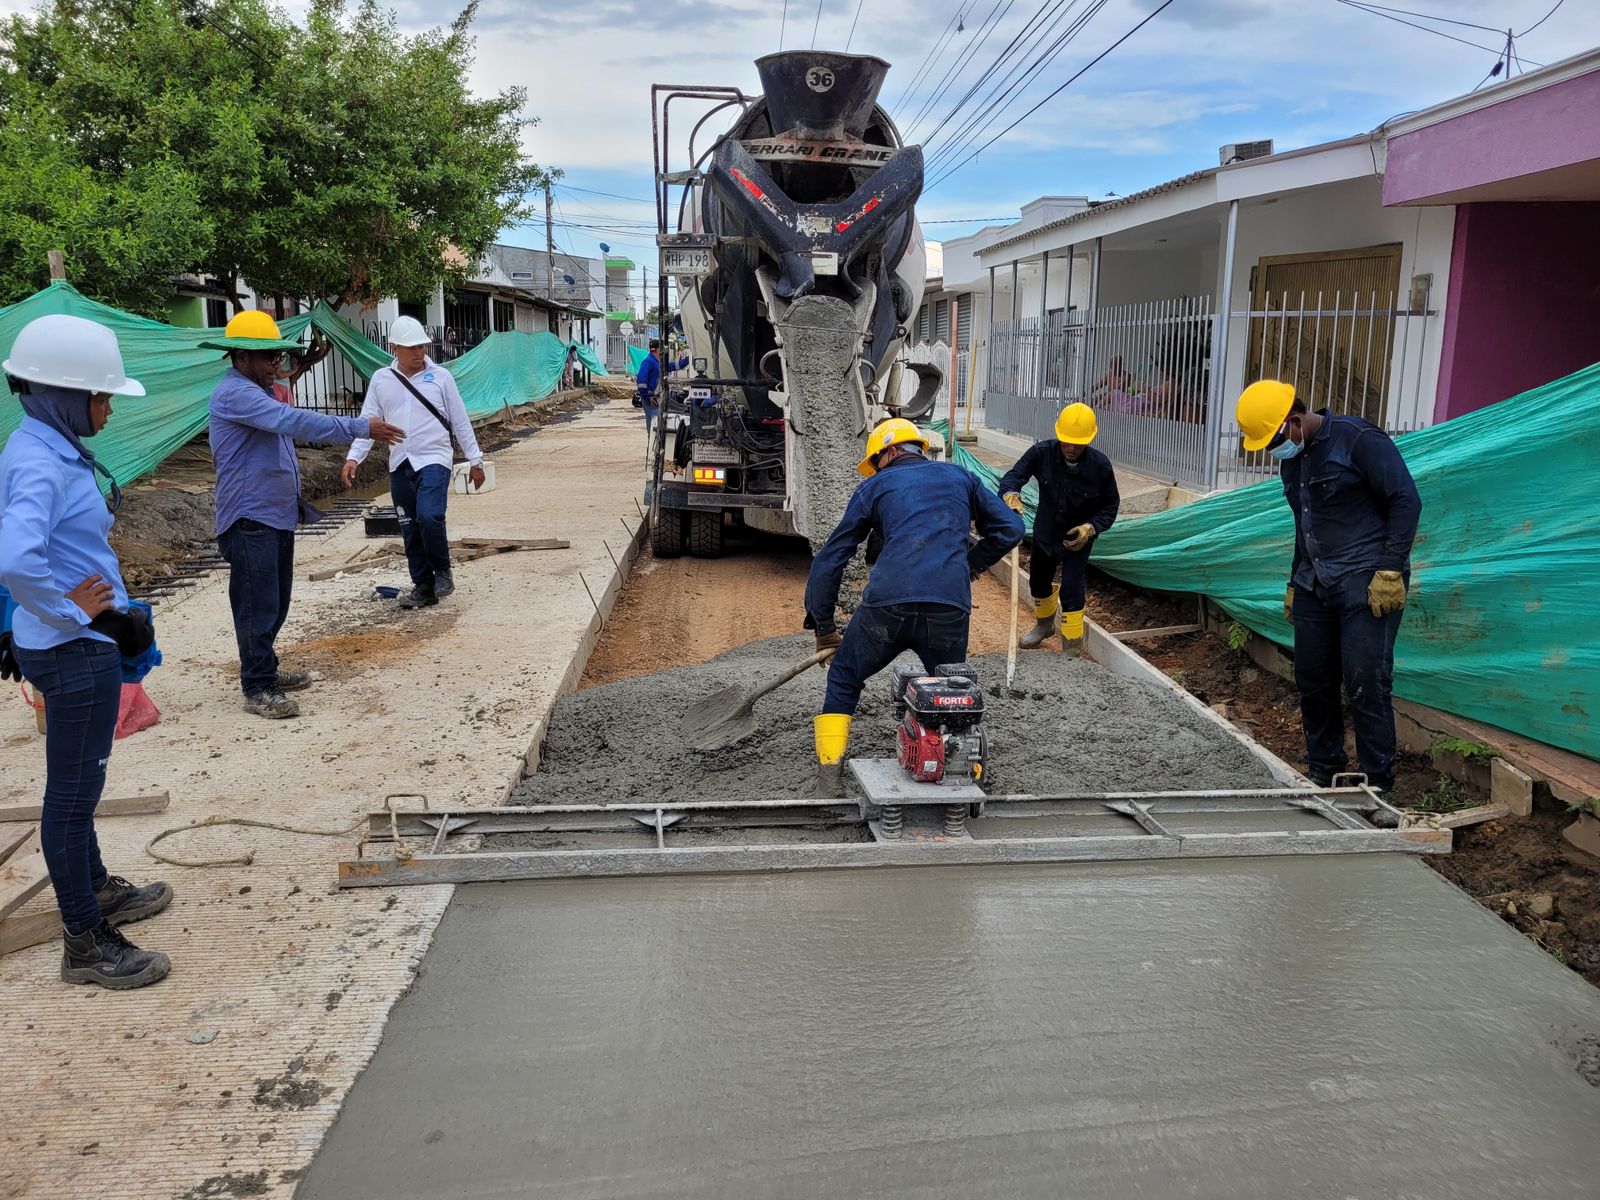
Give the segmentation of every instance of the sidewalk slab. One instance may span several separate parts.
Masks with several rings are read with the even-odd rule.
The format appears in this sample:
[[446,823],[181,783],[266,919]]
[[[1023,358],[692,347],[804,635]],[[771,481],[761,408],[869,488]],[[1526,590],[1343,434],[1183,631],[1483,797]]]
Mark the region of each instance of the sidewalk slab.
[[[293,610],[278,645],[286,666],[311,665],[327,677],[300,697],[302,717],[267,723],[242,712],[224,572],[158,606],[158,637],[167,661],[146,685],[164,715],[158,726],[117,743],[110,761],[107,795],[170,790],[171,809],[159,815],[104,818],[98,830],[108,868],[136,880],[168,878],[176,893],[170,910],[129,930],[135,941],[172,955],[172,976],[153,988],[118,994],[59,982],[59,940],[0,957],[0,1111],[0,1197],[290,1195],[354,1079],[376,1046],[391,1006],[408,986],[452,889],[441,887],[368,894],[336,891],[336,861],[351,854],[359,833],[313,836],[235,827],[207,828],[168,839],[158,849],[184,860],[249,858],[248,865],[188,869],[157,864],[141,848],[158,832],[212,816],[246,817],[325,831],[349,830],[393,792],[425,797],[429,803],[498,803],[519,777],[561,688],[571,686],[639,541],[641,423],[626,402],[609,402],[495,453],[498,487],[480,496],[450,498],[451,537],[566,538],[570,550],[505,553],[458,566],[456,594],[438,607],[409,614],[370,598],[374,583],[406,584],[403,566],[311,584],[309,573],[345,561],[368,543],[359,519],[329,537],[300,539]],[[43,742],[15,694],[0,710],[0,802],[36,801],[44,784]],[[22,911],[53,908],[48,890]]]

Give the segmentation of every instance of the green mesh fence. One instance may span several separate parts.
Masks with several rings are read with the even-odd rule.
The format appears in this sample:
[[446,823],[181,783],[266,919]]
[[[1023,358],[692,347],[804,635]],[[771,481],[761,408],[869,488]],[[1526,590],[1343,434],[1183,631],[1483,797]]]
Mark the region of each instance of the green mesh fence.
[[[146,386],[146,398],[115,400],[113,421],[91,443],[97,457],[122,484],[147,473],[206,428],[210,393],[226,368],[223,353],[198,345],[221,335],[218,329],[180,329],[123,312],[85,298],[67,283],[58,283],[0,312],[0,358],[7,354],[20,328],[39,316],[60,313],[94,320],[116,333],[128,374]],[[552,333],[497,332],[450,364],[469,413],[476,418],[548,395],[558,387],[569,345]],[[319,303],[310,313],[278,322],[283,337],[297,340],[313,324],[365,379],[393,360],[329,306]],[[22,418],[21,408],[8,394],[0,391],[0,442],[10,435]],[[589,346],[572,343],[580,362],[598,378],[606,374],[602,363]]]

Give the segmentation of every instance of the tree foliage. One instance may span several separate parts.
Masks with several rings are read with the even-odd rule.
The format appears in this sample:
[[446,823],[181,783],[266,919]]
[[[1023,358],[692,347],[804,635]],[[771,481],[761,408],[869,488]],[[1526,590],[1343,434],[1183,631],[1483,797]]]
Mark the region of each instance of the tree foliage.
[[234,291],[243,280],[261,293],[350,303],[390,295],[422,295],[478,258],[504,225],[528,216],[524,196],[547,178],[521,151],[523,92],[517,88],[483,99],[469,93],[474,2],[448,27],[408,37],[375,1],[316,0],[301,26],[261,0],[57,0],[36,13],[11,17],[0,28],[0,301],[9,304],[44,284],[48,248],[65,249],[69,276],[86,294],[139,312],[161,313],[176,274],[215,276]]

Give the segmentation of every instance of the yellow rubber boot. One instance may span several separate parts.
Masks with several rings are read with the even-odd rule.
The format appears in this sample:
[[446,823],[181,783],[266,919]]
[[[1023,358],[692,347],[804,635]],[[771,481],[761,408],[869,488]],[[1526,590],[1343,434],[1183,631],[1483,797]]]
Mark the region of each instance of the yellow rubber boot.
[[825,713],[814,716],[814,740],[819,767],[814,798],[821,799],[837,798],[842,795],[842,764],[847,747],[852,718],[848,714]]
[[1060,629],[1060,616],[1059,589],[1054,589],[1049,596],[1034,601],[1037,624],[1019,639],[1019,646],[1024,649],[1035,649]]
[[1083,609],[1065,613],[1062,631],[1064,646],[1067,653],[1075,657],[1081,657],[1085,627],[1085,613]]

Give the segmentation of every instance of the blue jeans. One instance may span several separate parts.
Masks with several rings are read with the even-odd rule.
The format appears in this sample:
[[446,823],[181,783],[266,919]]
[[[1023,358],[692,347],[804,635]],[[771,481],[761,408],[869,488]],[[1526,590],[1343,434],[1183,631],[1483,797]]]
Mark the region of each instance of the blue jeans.
[[1396,732],[1392,700],[1393,656],[1401,612],[1375,619],[1369,609],[1366,593],[1373,571],[1356,571],[1330,586],[1318,583],[1312,591],[1296,585],[1293,604],[1295,679],[1300,695],[1309,775],[1317,784],[1327,785],[1334,775],[1347,769],[1342,692],[1348,700],[1360,767],[1373,787],[1383,791],[1393,788],[1396,752]]
[[941,665],[963,662],[967,654],[969,613],[955,606],[923,603],[864,607],[858,610],[846,628],[841,644],[830,664],[822,712],[853,715],[866,682],[906,650],[914,650],[930,673]]
[[276,688],[278,665],[274,642],[285,621],[291,600],[294,560],[294,534],[243,517],[218,536],[219,551],[230,566],[229,596],[241,666],[241,687],[246,696]]
[[113,746],[121,692],[121,657],[114,644],[81,637],[41,652],[15,646],[16,658],[27,680],[44,699],[47,723],[46,756],[47,776],[40,831],[43,852],[66,932],[77,935],[100,924],[101,915],[95,894],[107,881],[94,826],[94,814],[104,788],[107,762]]
[[1031,596],[1038,601],[1050,596],[1055,585],[1056,573],[1059,567],[1061,573],[1060,594],[1060,607],[1062,612],[1075,612],[1084,609],[1086,602],[1086,577],[1090,551],[1089,545],[1077,551],[1069,551],[1059,542],[1049,546],[1035,539],[1030,556],[1029,587]]
[[451,479],[451,469],[436,464],[425,466],[419,471],[407,461],[391,472],[391,494],[399,520],[410,575],[414,585],[425,591],[433,590],[436,574],[450,572],[451,564],[445,518]]

